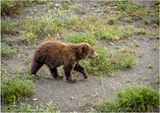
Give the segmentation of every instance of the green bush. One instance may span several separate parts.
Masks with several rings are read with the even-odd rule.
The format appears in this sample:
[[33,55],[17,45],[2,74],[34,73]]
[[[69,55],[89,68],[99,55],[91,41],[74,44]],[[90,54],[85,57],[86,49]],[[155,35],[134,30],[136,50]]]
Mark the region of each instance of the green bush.
[[13,28],[15,24],[13,21],[4,20],[2,21],[1,22],[1,30],[2,34],[7,34],[11,33]]
[[152,112],[156,109],[154,108],[158,108],[159,104],[159,99],[160,95],[159,92],[151,88],[143,86],[139,86],[137,87],[128,87],[124,89],[118,93],[116,99],[112,102],[108,102],[108,101],[103,104],[102,111],[105,112]]
[[2,57],[7,57],[11,56],[16,53],[16,49],[14,48],[12,48],[5,43],[2,43],[1,48],[1,53]]
[[1,95],[3,102],[7,104],[10,104],[14,102],[20,101],[20,100],[33,94],[34,92],[34,85],[32,81],[30,80],[21,80],[17,78],[14,78],[9,80],[3,81],[4,83],[2,84]]

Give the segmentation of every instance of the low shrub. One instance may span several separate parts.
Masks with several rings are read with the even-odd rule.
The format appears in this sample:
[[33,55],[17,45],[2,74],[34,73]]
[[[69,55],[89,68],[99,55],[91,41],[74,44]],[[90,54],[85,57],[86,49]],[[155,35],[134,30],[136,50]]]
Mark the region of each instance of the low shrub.
[[15,54],[16,53],[16,49],[14,48],[12,48],[5,43],[2,43],[1,48],[1,53],[2,57],[9,57]]
[[14,27],[15,23],[12,21],[7,20],[3,20],[2,22],[1,20],[1,30],[2,34],[7,34],[12,33],[12,31]]
[[6,104],[10,104],[14,102],[17,102],[33,94],[34,92],[34,85],[32,81],[30,80],[21,80],[17,78],[12,78],[14,79],[11,79],[3,81],[1,92],[2,102],[4,102]]
[[108,101],[103,104],[102,111],[105,112],[153,112],[157,107],[158,109],[159,103],[159,99],[160,95],[159,92],[151,88],[143,86],[134,87],[136,86],[132,87],[128,87],[124,89],[118,93],[117,94],[116,99],[112,102],[108,102]]

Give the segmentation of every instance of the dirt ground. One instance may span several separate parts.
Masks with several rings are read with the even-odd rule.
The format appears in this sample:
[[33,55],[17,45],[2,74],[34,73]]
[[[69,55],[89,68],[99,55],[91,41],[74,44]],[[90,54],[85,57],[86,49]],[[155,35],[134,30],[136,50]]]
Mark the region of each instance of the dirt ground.
[[[125,70],[119,70],[113,74],[115,76],[108,77],[107,75],[99,76],[94,76],[90,75],[88,80],[84,80],[83,77],[78,73],[74,73],[74,77],[78,78],[78,82],[74,84],[68,84],[65,80],[59,81],[53,79],[50,74],[47,68],[43,67],[39,73],[44,74],[43,78],[35,80],[36,90],[34,95],[29,99],[29,103],[36,105],[41,103],[45,103],[52,102],[54,103],[58,111],[85,111],[88,107],[92,107],[94,104],[98,104],[104,101],[105,99],[110,100],[114,99],[116,93],[122,89],[127,86],[138,86],[143,85],[152,87],[158,89],[158,84],[154,81],[159,80],[159,50],[154,48],[157,44],[159,47],[159,39],[150,37],[142,36],[132,36],[131,38],[123,40],[119,42],[108,43],[103,41],[100,41],[101,46],[105,48],[108,51],[112,52],[117,51],[117,48],[125,47],[129,47],[135,50],[136,54],[143,55],[142,57],[137,57],[137,63],[133,68]],[[35,45],[27,45],[20,43],[18,36],[5,35],[5,40],[18,50],[17,54],[15,54],[12,58],[8,59],[2,59],[2,64],[5,64],[9,72],[12,73],[17,71],[20,72],[28,71],[30,67],[31,60],[33,56],[35,49],[36,45],[42,41],[38,41]],[[103,18],[109,15],[108,12],[112,10],[114,14],[114,9],[108,5],[104,12],[104,7],[98,2],[75,2],[85,8],[86,13],[85,14],[86,16],[91,15],[95,15],[98,17]],[[39,10],[43,16],[43,11],[45,8],[45,4],[34,5],[35,4],[31,6],[24,9],[20,15],[13,19],[19,22],[21,18],[25,18],[29,16],[35,16],[27,11],[30,10]],[[134,23],[130,23],[136,26],[141,26],[140,22],[136,22]],[[62,76],[64,74],[60,68],[59,71]],[[149,29],[153,26],[146,26],[146,29]],[[156,32],[158,31],[158,27],[157,29],[152,29]],[[150,65],[154,68],[149,68]],[[27,68],[25,63],[27,63]],[[145,4],[149,5],[146,2]]]

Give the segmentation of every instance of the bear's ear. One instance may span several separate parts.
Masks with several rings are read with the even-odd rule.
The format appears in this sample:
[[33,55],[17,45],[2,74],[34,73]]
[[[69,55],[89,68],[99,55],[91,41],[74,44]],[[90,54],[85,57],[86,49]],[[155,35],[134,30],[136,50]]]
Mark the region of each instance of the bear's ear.
[[82,50],[82,54],[87,55],[88,51],[88,45],[84,44]]

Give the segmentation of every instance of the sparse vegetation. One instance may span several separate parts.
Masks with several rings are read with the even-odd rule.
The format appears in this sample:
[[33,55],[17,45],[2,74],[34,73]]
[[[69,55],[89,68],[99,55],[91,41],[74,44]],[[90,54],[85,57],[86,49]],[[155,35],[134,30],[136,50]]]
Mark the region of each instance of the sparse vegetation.
[[51,103],[42,104],[38,105],[35,107],[34,108],[31,104],[21,103],[19,106],[11,105],[5,107],[4,111],[7,112],[48,112],[57,113],[55,108],[53,104]]
[[78,21],[78,17],[76,16],[69,16],[71,17],[67,17],[64,22],[64,23],[66,27],[71,26],[76,26]]
[[[101,76],[97,79],[102,81],[99,81],[92,82],[92,78],[87,82],[98,83],[100,86],[107,85],[113,82],[121,82],[120,86],[114,87],[117,83],[113,84],[113,88],[108,88],[114,91],[127,85],[137,84],[143,77],[141,72],[134,72],[140,69],[133,68],[134,77],[141,78],[136,80],[128,77],[110,78],[112,82],[107,83],[102,76],[111,76],[118,70],[122,70],[126,77],[127,73],[125,71],[130,68],[132,68],[137,62],[136,58],[139,57],[140,63],[138,64],[142,70],[154,72],[153,78],[158,77],[157,68],[153,61],[154,58],[157,58],[158,46],[155,42],[159,40],[158,32],[159,20],[159,1],[150,1],[143,4],[144,1],[126,1],[122,0],[116,1],[105,1],[97,3],[95,2],[79,2],[72,0],[63,1],[43,0],[20,1],[12,0],[13,1],[2,0],[1,5],[1,12],[2,18],[1,25],[2,41],[1,45],[2,65],[1,73],[2,83],[1,95],[2,101],[2,112],[57,112],[53,104],[49,103],[45,104],[40,104],[36,106],[29,104],[25,100],[31,101],[29,97],[34,93],[35,89],[33,81],[36,80],[34,76],[29,74],[31,62],[31,57],[36,45],[32,43],[38,44],[46,40],[52,39],[64,42],[77,43],[86,42],[90,44],[98,54],[98,59],[86,59],[81,61],[81,63],[85,68],[90,76],[91,75]],[[88,99],[95,96],[101,101],[103,101],[103,96],[108,98],[108,93],[106,93],[101,90],[104,95],[98,92],[96,95],[92,95],[91,92],[84,92],[85,98],[88,102],[88,106],[91,106],[91,112],[149,112],[158,111],[160,93],[155,90],[144,86],[140,87],[128,87],[118,93],[114,101],[105,101],[103,105],[97,106]],[[40,70],[38,82],[45,78],[48,71],[45,67]],[[144,80],[139,83],[141,84],[145,84],[145,80],[151,81],[149,73],[146,72]],[[155,88],[158,88],[159,81],[157,78],[156,84]],[[150,59],[145,65],[145,61],[152,57],[153,59]],[[37,104],[44,101],[39,100],[35,103]],[[143,51],[144,44],[148,47]],[[18,58],[17,64],[10,65],[11,63],[15,63]],[[148,54],[148,51],[153,53],[153,55]],[[37,90],[40,96],[42,96],[39,92],[42,91]],[[29,43],[28,45],[21,42],[25,42]],[[19,17],[11,18],[16,15],[18,16]],[[115,75],[123,76],[117,73]],[[62,101],[56,101],[57,104]],[[97,100],[93,98],[93,102]],[[16,53],[16,57],[12,57],[15,55]],[[100,104],[98,100],[97,104]],[[35,87],[38,89],[39,86]],[[57,71],[62,71],[61,69]],[[59,96],[64,96],[63,94]],[[75,99],[71,97],[71,99]]]
[[16,49],[14,48],[12,48],[5,43],[2,43],[1,46],[1,53],[2,57],[9,57],[15,54],[16,53]]
[[21,36],[20,36],[22,40],[28,42],[28,43],[33,42],[36,40],[39,35],[40,32],[44,29],[47,24],[48,24],[46,20],[39,18],[40,19],[32,20],[29,19],[22,22],[22,29],[25,30],[21,32]]
[[135,57],[135,53],[132,49],[126,48],[123,48],[119,49],[117,53],[115,54],[117,55],[113,55],[112,59],[111,63],[112,62],[113,65],[114,63],[114,67],[119,69],[123,68],[122,69],[130,68],[134,65],[136,64]]
[[[9,14],[13,11],[10,10],[16,7],[16,3],[13,1],[2,1],[1,3],[1,7],[2,11],[1,14],[4,15]],[[16,8],[16,10],[17,10],[17,9]]]
[[137,9],[139,7],[137,5],[130,1],[121,1],[121,2],[117,4],[117,8],[123,11],[128,11]]
[[102,106],[103,106],[102,109],[103,112],[150,112],[154,111],[155,108],[158,108],[159,104],[159,99],[160,95],[159,92],[151,88],[143,86],[138,86],[140,87],[128,87],[124,89],[118,93],[115,100],[111,102],[106,101]]
[[62,22],[58,19],[53,19],[49,22],[51,23],[47,26],[47,29],[49,34],[54,33],[60,32],[59,31],[62,29],[63,25],[62,27]]
[[1,30],[2,34],[7,34],[12,33],[12,31],[14,27],[15,23],[13,21],[9,20],[4,20],[2,21],[1,22]]
[[96,35],[101,39],[103,39],[107,41],[114,41],[126,38],[129,38],[131,36],[133,28],[130,26],[126,26],[123,28],[124,27],[113,26],[109,26],[107,27],[102,29],[97,32]]
[[146,35],[147,31],[143,28],[136,28],[134,31],[135,34],[138,35]]

